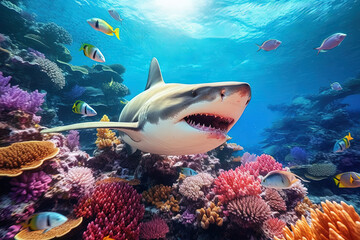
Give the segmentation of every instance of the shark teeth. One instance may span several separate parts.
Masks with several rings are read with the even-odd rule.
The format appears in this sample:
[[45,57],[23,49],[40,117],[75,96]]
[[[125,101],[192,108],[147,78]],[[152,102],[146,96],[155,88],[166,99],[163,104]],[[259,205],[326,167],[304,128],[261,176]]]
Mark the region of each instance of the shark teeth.
[[212,132],[216,132],[223,133],[228,131],[230,125],[234,122],[234,119],[212,114],[206,113],[203,113],[199,114],[195,114],[187,116],[184,119],[189,125],[195,128],[203,131]]

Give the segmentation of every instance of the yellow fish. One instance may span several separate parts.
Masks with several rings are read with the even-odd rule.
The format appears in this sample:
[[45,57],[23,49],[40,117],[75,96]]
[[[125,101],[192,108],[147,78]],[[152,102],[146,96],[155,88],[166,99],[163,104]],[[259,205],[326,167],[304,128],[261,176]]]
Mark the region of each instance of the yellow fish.
[[114,31],[113,27],[108,24],[108,23],[101,19],[97,18],[92,18],[87,20],[87,21],[90,25],[90,26],[96,30],[104,33],[110,36],[113,36],[115,33],[115,35],[120,41],[119,32],[119,28],[116,28]]
[[336,175],[334,178],[333,178],[335,182],[336,186],[337,186],[340,188],[356,188],[360,187],[360,174],[355,172],[347,172]]
[[111,79],[111,83],[110,81],[109,85],[111,87],[114,81],[112,77]]
[[125,99],[124,100],[120,100],[120,103],[126,105],[129,101]]
[[105,62],[105,58],[104,56],[98,48],[92,45],[83,43],[81,46],[80,51],[83,51],[85,56],[95,61],[100,62]]

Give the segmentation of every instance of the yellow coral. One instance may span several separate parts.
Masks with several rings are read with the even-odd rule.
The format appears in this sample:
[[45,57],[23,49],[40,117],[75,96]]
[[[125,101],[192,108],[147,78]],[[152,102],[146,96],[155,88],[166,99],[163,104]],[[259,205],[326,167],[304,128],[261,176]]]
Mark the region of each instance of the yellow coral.
[[60,149],[56,148],[54,143],[47,141],[28,141],[26,142],[21,142],[15,143],[10,146],[0,148],[0,176],[8,176],[12,177],[20,175],[24,170],[34,169],[42,165],[43,161],[50,159],[54,157],[58,154],[59,150]]
[[[323,213],[318,209],[315,210],[311,209],[311,225],[308,224],[304,216],[294,225],[291,225],[291,230],[285,226],[282,240],[322,240],[326,239],[341,240],[355,240],[360,239],[360,216],[356,212],[352,206],[350,206],[343,202],[340,204],[333,202],[327,201],[321,203],[323,209]],[[280,239],[275,237],[276,240]]]
[[[216,203],[211,202],[209,207],[205,209],[206,208],[197,209],[196,212],[197,219],[203,229],[208,229],[209,225],[212,224],[216,223],[217,226],[222,226],[223,224],[223,219],[224,218],[220,217],[221,209],[220,207],[215,204]],[[217,204],[220,205],[220,204],[221,203]]]
[[142,197],[146,200],[145,201],[154,205],[163,211],[169,211],[178,212],[180,209],[177,201],[174,196],[171,195],[172,190],[172,186],[165,186],[161,184],[162,185],[156,185],[148,190],[149,191],[145,191],[142,193]]
[[[104,128],[98,128],[97,131],[97,137],[98,137],[95,143],[99,149],[103,149],[108,147],[112,147],[114,143],[115,145],[120,144],[120,140],[115,136],[116,134],[112,131],[110,129]],[[100,121],[103,122],[108,122],[110,121],[107,115],[104,115]]]

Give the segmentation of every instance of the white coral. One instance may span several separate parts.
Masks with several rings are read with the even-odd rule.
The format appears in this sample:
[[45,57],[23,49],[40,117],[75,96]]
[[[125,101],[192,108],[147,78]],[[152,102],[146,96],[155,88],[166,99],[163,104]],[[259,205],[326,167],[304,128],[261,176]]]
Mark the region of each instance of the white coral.
[[194,176],[187,177],[179,187],[179,191],[183,196],[187,197],[187,198],[195,201],[203,197],[205,194],[203,190],[206,188],[210,187],[214,179],[210,174],[206,173],[200,173]]

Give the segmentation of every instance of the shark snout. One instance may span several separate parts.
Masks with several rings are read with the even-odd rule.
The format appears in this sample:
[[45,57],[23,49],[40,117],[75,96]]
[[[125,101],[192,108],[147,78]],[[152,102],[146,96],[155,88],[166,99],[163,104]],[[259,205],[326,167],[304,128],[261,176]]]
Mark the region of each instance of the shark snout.
[[236,83],[234,84],[229,84],[228,86],[224,86],[220,91],[219,93],[222,100],[226,100],[227,98],[236,99],[239,101],[241,100],[243,102],[244,97],[246,100],[245,106],[246,105],[247,105],[251,99],[251,89],[249,84],[245,83]]

